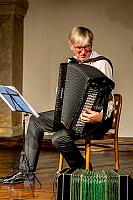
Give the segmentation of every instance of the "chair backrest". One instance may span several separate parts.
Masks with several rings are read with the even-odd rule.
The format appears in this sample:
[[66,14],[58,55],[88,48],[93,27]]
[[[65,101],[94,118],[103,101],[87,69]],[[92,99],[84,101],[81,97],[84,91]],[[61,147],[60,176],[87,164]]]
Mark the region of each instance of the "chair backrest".
[[114,94],[114,104],[115,108],[113,116],[113,120],[112,129],[115,129],[115,134],[118,135],[118,131],[119,127],[120,118],[122,106],[122,96],[119,94]]

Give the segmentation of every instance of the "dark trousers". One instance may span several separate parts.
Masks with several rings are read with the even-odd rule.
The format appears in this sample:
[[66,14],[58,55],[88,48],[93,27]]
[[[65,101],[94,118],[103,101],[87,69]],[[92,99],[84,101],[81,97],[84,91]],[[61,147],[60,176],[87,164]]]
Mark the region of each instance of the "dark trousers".
[[[66,130],[66,129],[62,124],[58,124],[58,126],[56,126],[56,130],[55,130],[53,125],[54,119],[54,111],[53,110],[51,111],[44,112],[39,114],[41,115],[37,118],[33,116],[30,117],[29,123],[27,131],[25,138],[25,141],[24,150],[26,154],[26,158],[29,164],[29,168],[25,163],[25,161],[23,158],[23,154],[21,155],[19,169],[21,171],[35,171],[37,166],[40,151],[41,145],[45,132],[54,132],[52,139],[52,143],[55,148],[56,148],[58,152],[61,152],[66,161],[71,168],[80,168],[85,161],[85,160],[78,149],[74,142],[76,139],[80,139],[78,137],[74,135],[75,134],[70,131]],[[100,133],[98,134],[103,134],[109,130],[111,126],[112,122],[112,120],[107,120],[102,123],[93,124],[91,125],[87,125],[86,128],[88,130],[88,134],[95,134]]]

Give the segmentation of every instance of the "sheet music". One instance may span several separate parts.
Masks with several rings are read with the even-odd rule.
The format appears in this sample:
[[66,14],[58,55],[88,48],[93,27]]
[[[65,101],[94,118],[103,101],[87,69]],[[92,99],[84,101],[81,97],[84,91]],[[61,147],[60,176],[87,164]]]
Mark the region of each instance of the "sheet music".
[[36,117],[39,117],[39,115],[28,103],[15,87],[11,86],[6,86],[0,85],[0,96],[10,108],[13,111],[23,112],[32,114]]

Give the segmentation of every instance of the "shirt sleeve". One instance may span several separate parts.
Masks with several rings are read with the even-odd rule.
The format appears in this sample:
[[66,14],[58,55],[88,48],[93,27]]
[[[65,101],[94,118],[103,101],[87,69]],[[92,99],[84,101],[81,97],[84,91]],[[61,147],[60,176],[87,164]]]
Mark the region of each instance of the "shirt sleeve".
[[[107,112],[105,118],[105,119],[110,118],[114,110],[114,105],[113,90],[111,94],[110,94],[107,108]],[[106,60],[101,67],[103,72],[106,76],[112,80],[113,79],[113,75],[112,68],[108,62]]]
[[104,60],[100,61],[99,60],[99,64],[97,61],[97,65],[96,68],[98,69],[106,75],[106,76],[112,80],[113,72],[112,73],[112,68],[109,63],[108,61]]
[[[109,63],[108,61],[104,60],[99,60],[101,61],[97,61],[94,65],[95,67],[105,74],[108,78],[112,80],[113,78],[113,73],[112,68]],[[113,94],[113,90],[112,93],[110,95],[107,108],[107,111],[104,117],[105,121],[107,118],[110,118],[114,110],[114,103]],[[103,111],[104,110],[100,111],[103,112]]]

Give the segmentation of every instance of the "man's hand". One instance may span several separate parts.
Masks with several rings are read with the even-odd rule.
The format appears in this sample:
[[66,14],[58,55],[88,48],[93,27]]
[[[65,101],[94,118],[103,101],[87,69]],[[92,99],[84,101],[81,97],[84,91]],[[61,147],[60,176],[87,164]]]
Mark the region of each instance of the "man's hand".
[[82,122],[87,123],[94,123],[101,122],[103,117],[103,113],[98,113],[100,112],[93,111],[90,109],[86,108],[84,112],[81,113],[80,118]]

